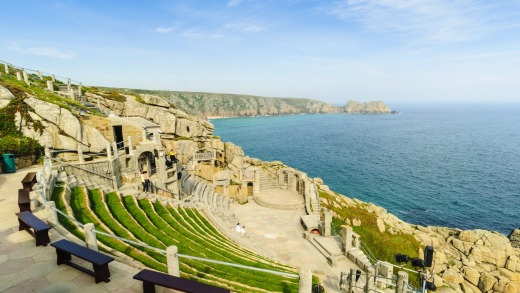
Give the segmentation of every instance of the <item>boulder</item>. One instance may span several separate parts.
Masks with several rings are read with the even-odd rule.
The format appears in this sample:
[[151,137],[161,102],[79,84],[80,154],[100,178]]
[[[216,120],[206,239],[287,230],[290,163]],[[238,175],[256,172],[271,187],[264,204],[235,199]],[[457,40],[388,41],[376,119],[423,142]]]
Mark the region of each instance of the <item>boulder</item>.
[[509,282],[505,287],[503,293],[516,293],[520,292],[520,282]]
[[381,233],[385,232],[386,227],[385,226],[383,221],[379,218],[377,218],[377,226],[379,230]]
[[462,268],[462,272],[464,273],[464,277],[467,281],[476,286],[479,284],[480,276],[480,272],[475,268],[466,266]]
[[460,285],[462,292],[467,293],[482,293],[479,288],[472,284],[466,281],[460,284]]
[[454,268],[450,268],[446,270],[445,270],[442,276],[445,281],[445,282],[453,284],[459,284],[464,282],[464,278],[460,272],[456,269]]
[[141,99],[146,103],[152,105],[168,108],[170,107],[170,105],[167,101],[160,97],[155,95],[145,94],[140,94]]
[[485,274],[481,274],[480,281],[479,279],[478,287],[482,292],[486,292],[492,290],[492,289],[495,285],[497,282],[497,278],[488,273],[483,273]]
[[512,247],[519,248],[520,248],[520,229],[515,229],[508,235],[508,239],[510,240]]
[[59,126],[60,120],[61,108],[54,104],[48,103],[33,97],[31,97],[24,100],[27,105],[32,108],[35,113],[39,116],[52,123]]
[[9,104],[10,100],[15,98],[15,96],[6,88],[0,85],[0,108],[3,108]]
[[352,220],[353,227],[354,226],[359,226],[361,225],[361,221],[359,219],[355,218]]

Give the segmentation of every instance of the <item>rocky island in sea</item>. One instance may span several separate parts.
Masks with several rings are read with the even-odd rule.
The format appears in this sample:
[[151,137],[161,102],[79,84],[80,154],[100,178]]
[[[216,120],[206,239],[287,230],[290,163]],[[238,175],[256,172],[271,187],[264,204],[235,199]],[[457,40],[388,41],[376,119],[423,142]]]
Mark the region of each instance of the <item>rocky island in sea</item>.
[[[55,88],[52,77],[14,73],[24,70],[6,65],[6,72],[0,75],[0,100],[2,123],[2,139],[25,136],[29,145],[35,142],[55,152],[54,159],[67,162],[67,168],[54,171],[69,191],[62,199],[71,198],[70,190],[78,187],[96,190],[96,184],[115,198],[141,184],[138,172],[149,169],[155,190],[152,195],[137,192],[136,200],[150,200],[158,210],[163,206],[200,209],[225,234],[244,247],[261,255],[262,250],[241,238],[237,238],[230,232],[237,221],[232,209],[233,205],[246,205],[250,201],[263,201],[256,196],[264,189],[275,188],[296,193],[304,206],[306,229],[301,236],[314,241],[325,241],[338,234],[343,246],[334,248],[339,254],[324,255],[323,262],[331,268],[353,259],[356,266],[373,280],[376,271],[390,279],[398,270],[387,263],[395,263],[394,254],[404,252],[413,257],[423,257],[426,246],[435,248],[434,265],[428,269],[433,276],[429,279],[441,292],[497,292],[520,293],[520,230],[515,230],[507,237],[497,232],[439,227],[427,227],[406,223],[381,207],[334,193],[321,178],[313,178],[280,162],[266,162],[246,156],[241,148],[212,135],[214,127],[211,123],[182,111],[182,103],[149,93],[141,94],[66,84],[61,88]],[[225,108],[213,106],[210,113],[201,105],[199,114],[211,113],[220,116],[287,114],[302,110],[286,102],[251,97],[249,105],[233,110],[235,101]],[[255,287],[265,285],[247,283],[248,288],[241,287],[241,282],[223,277],[209,269],[189,275],[202,282],[215,282],[239,292],[281,291],[282,287],[271,288]],[[36,147],[16,147],[13,140],[4,139],[1,144],[2,152],[14,152],[28,164],[34,163]],[[340,276],[320,267],[312,268],[315,275],[332,288],[336,288]],[[360,113],[364,111],[386,111],[384,104],[379,103],[361,106],[349,101],[342,111]],[[269,267],[293,272],[298,270],[276,262],[265,261],[269,257],[252,255],[252,259]],[[353,239],[362,240],[381,263],[364,258]],[[310,111],[336,111],[336,108],[315,102],[299,101]],[[150,264],[165,269],[156,259],[140,255],[139,260],[131,260],[139,265]],[[168,170],[164,163],[171,150],[179,163]],[[98,171],[113,185],[95,182]],[[198,101],[186,99],[185,104],[197,104],[206,98],[200,96]],[[373,282],[372,287],[386,287],[384,282]],[[287,206],[282,197],[282,202],[262,204]],[[70,207],[62,211],[74,217]],[[298,284],[287,282],[289,288],[296,288]],[[244,284],[249,281],[249,276],[241,279]],[[339,290],[346,293],[345,282]],[[333,232],[333,226],[341,230]],[[107,251],[116,251],[107,246]],[[222,98],[215,98],[223,104]]]

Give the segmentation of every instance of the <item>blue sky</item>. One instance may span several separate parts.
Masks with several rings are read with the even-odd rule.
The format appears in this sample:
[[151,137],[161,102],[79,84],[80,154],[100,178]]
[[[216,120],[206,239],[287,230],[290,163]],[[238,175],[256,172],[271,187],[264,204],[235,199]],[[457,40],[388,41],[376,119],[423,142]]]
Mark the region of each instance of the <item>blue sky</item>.
[[283,97],[313,98],[336,104],[342,104],[351,99],[364,101],[380,99],[390,103],[413,102],[520,102],[520,1],[430,0],[343,0],[339,1],[303,0],[273,1],[267,0],[187,1],[86,1],[0,0],[0,59],[18,66],[50,72],[92,85],[153,89],[231,93]]

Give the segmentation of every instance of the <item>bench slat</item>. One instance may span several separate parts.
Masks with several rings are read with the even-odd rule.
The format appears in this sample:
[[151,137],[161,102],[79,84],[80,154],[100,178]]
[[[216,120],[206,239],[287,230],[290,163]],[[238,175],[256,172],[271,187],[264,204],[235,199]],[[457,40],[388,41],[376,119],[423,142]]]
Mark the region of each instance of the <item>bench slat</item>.
[[18,218],[28,225],[32,227],[36,232],[44,230],[49,230],[51,227],[40,219],[38,218],[30,212],[29,211],[25,211],[17,214]]
[[65,251],[75,256],[88,261],[96,265],[101,266],[106,264],[114,260],[114,258],[101,253],[95,251],[88,248],[69,241],[64,239],[58,241],[50,244],[56,248]]
[[201,283],[191,280],[181,278],[159,272],[144,269],[137,274],[133,276],[134,279],[155,284],[160,286],[182,291],[189,293],[230,293],[230,290],[206,284]]

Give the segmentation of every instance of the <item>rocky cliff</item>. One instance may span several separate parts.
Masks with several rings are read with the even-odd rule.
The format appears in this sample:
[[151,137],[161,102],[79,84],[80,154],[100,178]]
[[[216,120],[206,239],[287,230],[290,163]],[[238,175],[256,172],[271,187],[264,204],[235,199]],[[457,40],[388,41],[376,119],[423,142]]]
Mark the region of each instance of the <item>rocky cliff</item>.
[[309,114],[318,113],[340,113],[344,112],[350,114],[379,114],[390,113],[391,111],[382,101],[362,103],[351,101],[342,107],[337,107],[317,100],[309,99],[264,97],[247,95],[225,94],[193,92],[163,91],[157,91],[126,89],[125,90],[133,94],[150,95],[159,96],[167,100],[180,109],[188,113],[210,117],[260,116],[269,115],[277,115],[307,113]]

